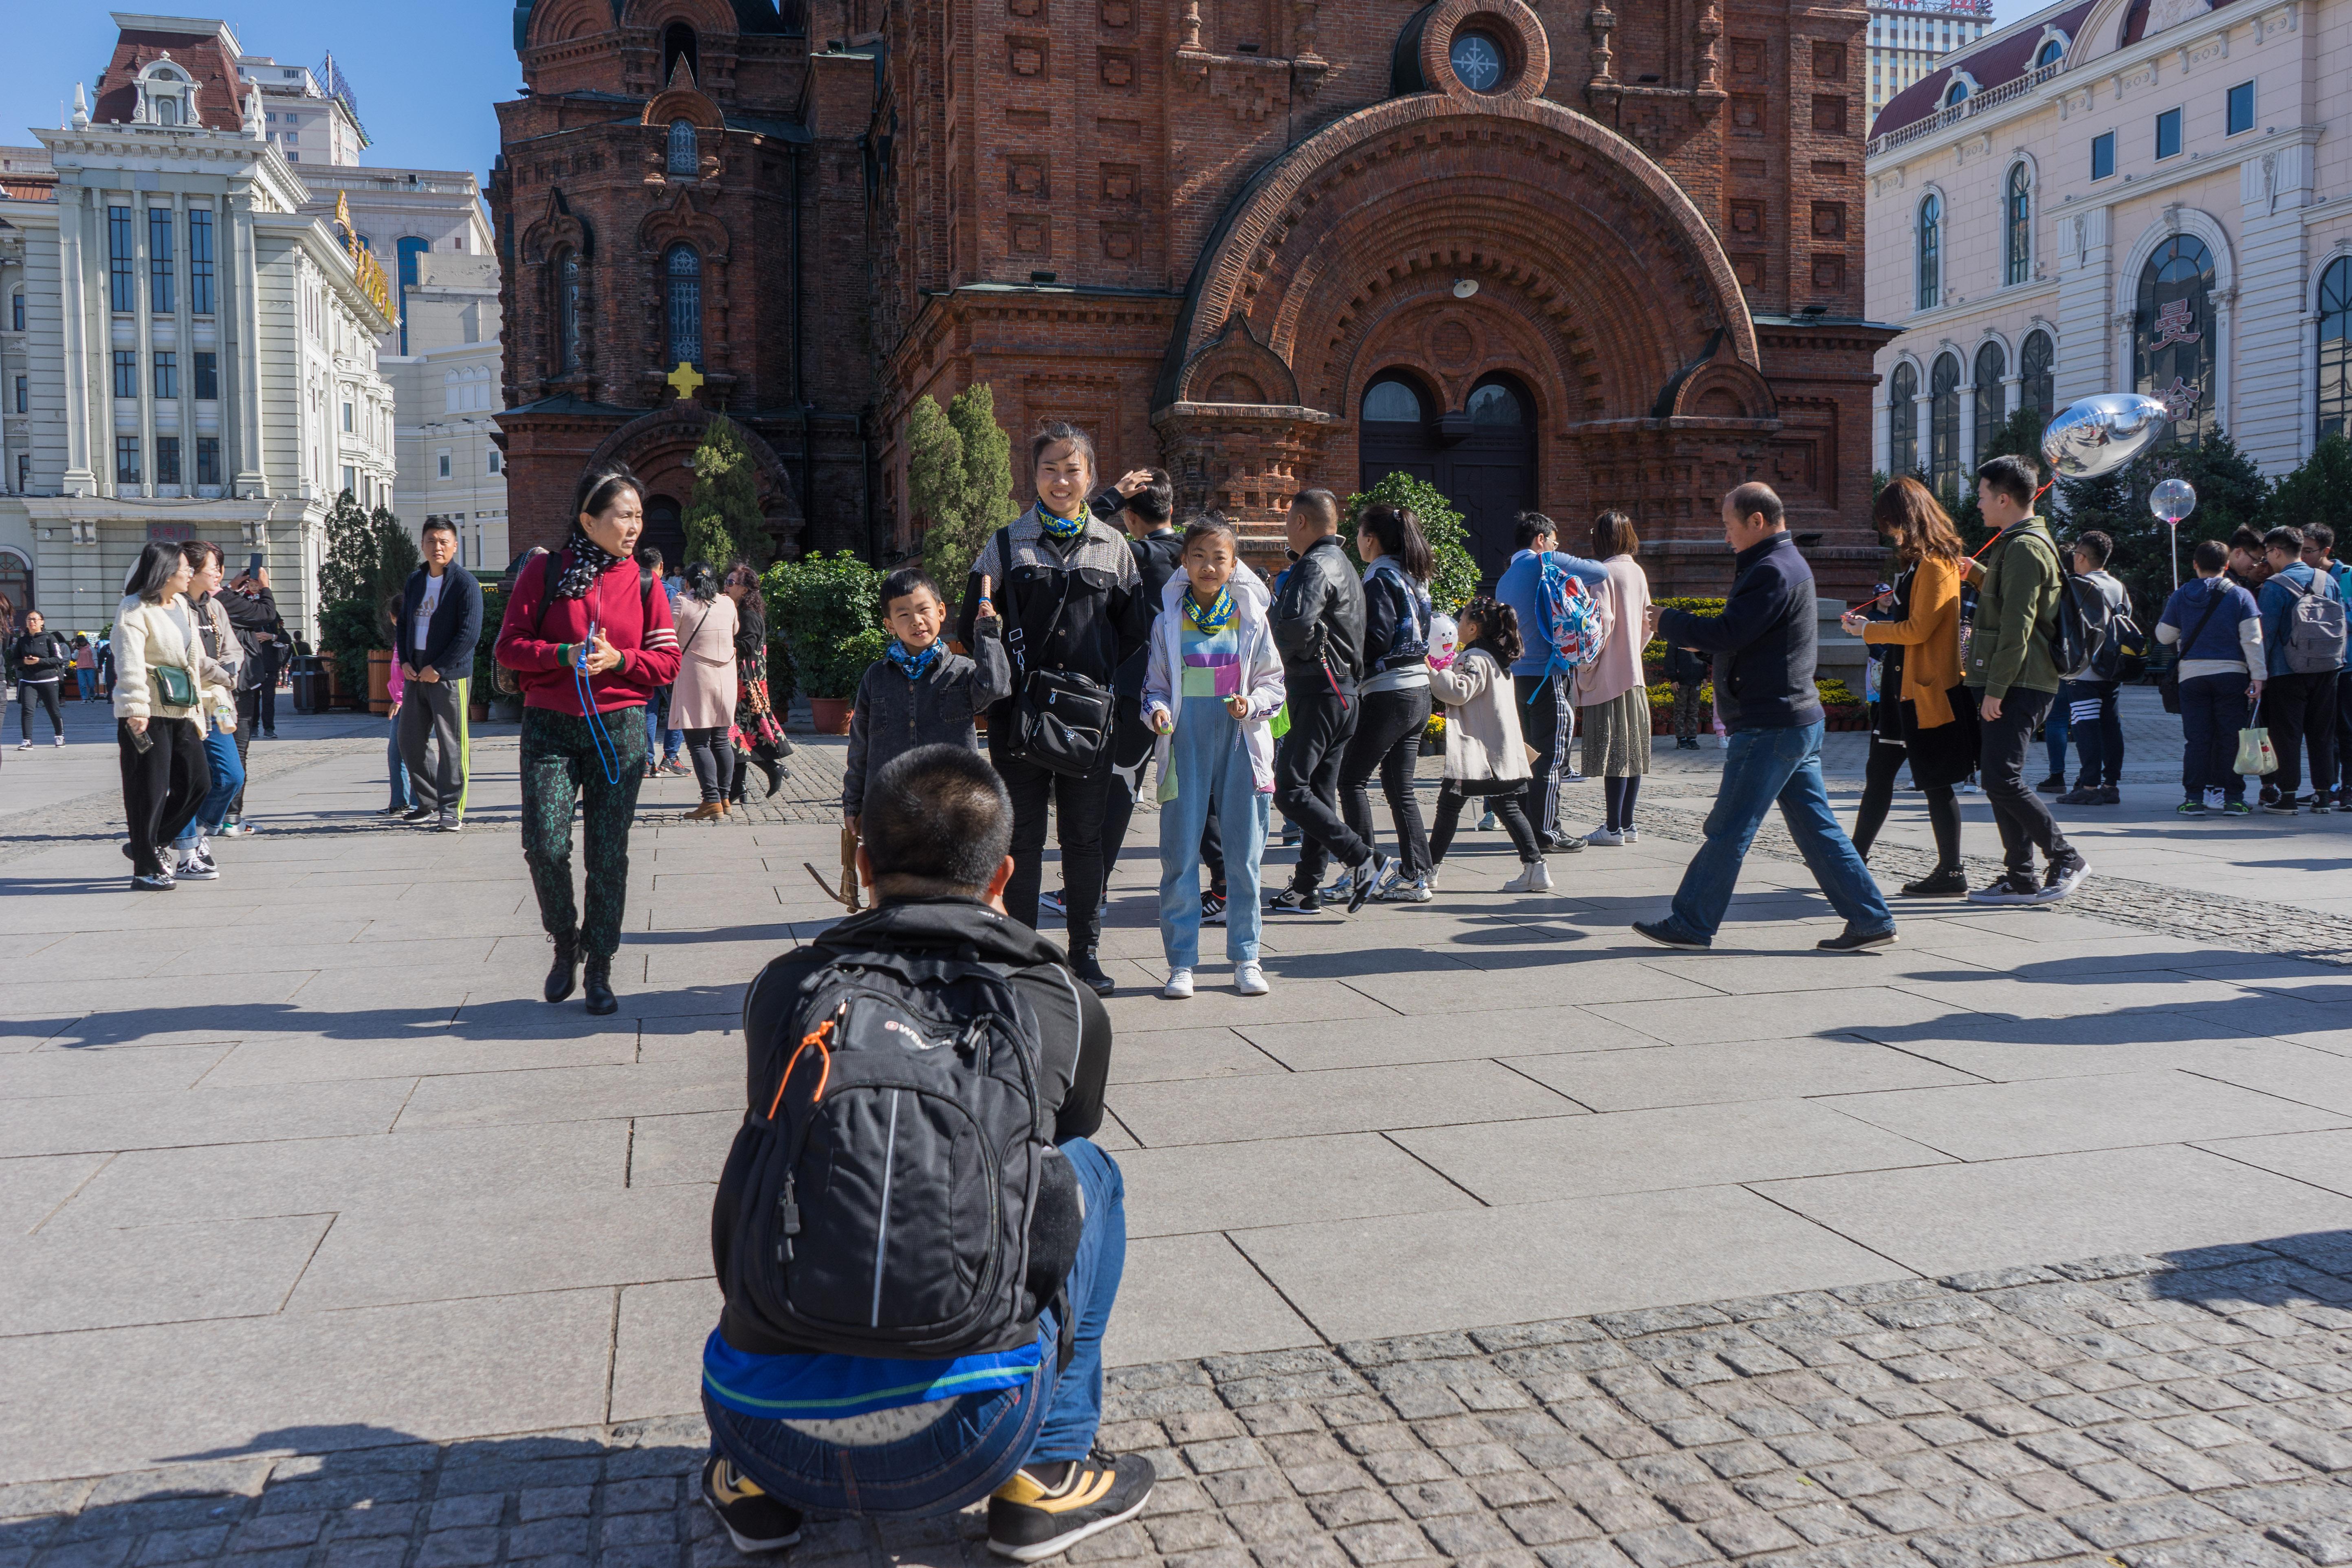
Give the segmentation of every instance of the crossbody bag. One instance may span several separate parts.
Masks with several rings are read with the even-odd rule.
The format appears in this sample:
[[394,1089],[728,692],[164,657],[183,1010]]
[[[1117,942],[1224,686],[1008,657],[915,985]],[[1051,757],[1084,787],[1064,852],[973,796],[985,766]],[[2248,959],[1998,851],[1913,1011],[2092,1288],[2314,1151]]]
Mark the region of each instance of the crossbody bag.
[[[1112,689],[1085,675],[1064,669],[1029,669],[1025,659],[1026,634],[1016,614],[1007,643],[1019,678],[1009,756],[1062,776],[1079,777],[1094,773],[1107,756],[1116,712]],[[1064,615],[1076,574],[1066,571],[1060,597],[1039,641],[1049,643]],[[1011,588],[1011,551],[1008,541],[1003,553],[1006,568],[1006,588]]]
[[2179,651],[2172,664],[2158,679],[2157,684],[2164,711],[2174,714],[2181,712],[2179,668],[2225,597],[2228,590],[2224,587],[2210,595],[2209,604],[2193,628],[2179,645]]

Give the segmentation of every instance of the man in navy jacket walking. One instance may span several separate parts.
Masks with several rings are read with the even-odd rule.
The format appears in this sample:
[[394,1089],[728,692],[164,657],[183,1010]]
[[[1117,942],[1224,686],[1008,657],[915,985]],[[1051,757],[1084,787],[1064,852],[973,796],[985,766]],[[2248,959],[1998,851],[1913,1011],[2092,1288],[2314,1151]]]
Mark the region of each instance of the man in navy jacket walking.
[[[483,596],[478,582],[455,561],[457,537],[451,523],[434,517],[425,523],[421,540],[424,563],[411,576],[401,598],[398,654],[405,683],[398,722],[400,747],[418,803],[404,819],[454,833],[460,828],[468,786],[469,761],[468,701],[475,651],[482,631]],[[428,746],[438,752],[432,766],[427,767]]]
[[1657,633],[1672,647],[1694,648],[1715,656],[1717,708],[1730,734],[1717,799],[1705,824],[1705,843],[1689,864],[1667,919],[1633,923],[1634,931],[1665,946],[1701,950],[1710,947],[1729,903],[1742,861],[1768,810],[1775,802],[1822,891],[1846,922],[1844,932],[1816,944],[1826,951],[1860,952],[1895,941],[1894,916],[1829,805],[1819,761],[1826,719],[1815,688],[1818,613],[1812,573],[1787,531],[1781,502],[1770,487],[1751,481],[1730,491],[1721,509],[1727,542],[1736,552],[1736,581],[1722,615],[1706,617],[1671,608],[1658,616]]

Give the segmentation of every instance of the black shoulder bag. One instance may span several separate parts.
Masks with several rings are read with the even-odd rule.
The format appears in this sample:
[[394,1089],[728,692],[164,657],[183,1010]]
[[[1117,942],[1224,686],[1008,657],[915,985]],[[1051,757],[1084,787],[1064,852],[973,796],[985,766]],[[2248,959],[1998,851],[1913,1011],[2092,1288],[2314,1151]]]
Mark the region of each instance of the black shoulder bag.
[[[1114,694],[1108,688],[1083,674],[1063,669],[1029,669],[1025,658],[1026,635],[1016,613],[1007,642],[1020,679],[1015,698],[1013,733],[1006,755],[1063,776],[1079,777],[1094,773],[1106,757],[1114,721]],[[1049,642],[1064,614],[1076,574],[1066,573],[1060,599],[1039,641]],[[1003,552],[1007,588],[1011,587],[1012,554],[1008,540]]]

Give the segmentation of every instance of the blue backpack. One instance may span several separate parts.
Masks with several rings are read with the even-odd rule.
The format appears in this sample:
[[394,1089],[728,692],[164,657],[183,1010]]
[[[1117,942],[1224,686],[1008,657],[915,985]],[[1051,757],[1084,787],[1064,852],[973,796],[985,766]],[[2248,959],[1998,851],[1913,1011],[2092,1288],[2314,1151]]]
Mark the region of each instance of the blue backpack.
[[1557,675],[1572,675],[1577,668],[1597,658],[1611,631],[1612,614],[1606,602],[1594,595],[1582,580],[1560,566],[1549,552],[1540,558],[1537,608],[1538,628],[1546,652],[1545,683]]

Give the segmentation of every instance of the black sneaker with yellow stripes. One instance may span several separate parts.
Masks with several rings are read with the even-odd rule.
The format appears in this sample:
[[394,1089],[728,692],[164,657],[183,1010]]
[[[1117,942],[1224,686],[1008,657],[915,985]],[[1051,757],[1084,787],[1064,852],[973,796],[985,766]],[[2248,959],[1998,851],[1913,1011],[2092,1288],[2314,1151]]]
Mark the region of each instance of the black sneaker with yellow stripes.
[[737,1549],[745,1553],[774,1552],[794,1545],[801,1540],[803,1514],[773,1499],[737,1470],[723,1456],[714,1455],[707,1461],[702,1473],[702,1497],[726,1529]]
[[1085,1460],[1024,1466],[994,1492],[987,1508],[989,1546],[993,1554],[1029,1563],[1053,1556],[1139,1513],[1151,1495],[1156,1477],[1151,1460],[1137,1454],[1113,1458],[1097,1450]]

